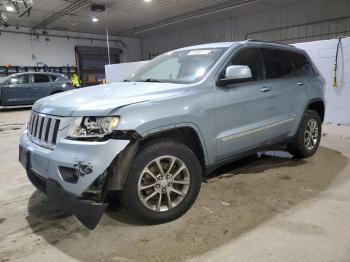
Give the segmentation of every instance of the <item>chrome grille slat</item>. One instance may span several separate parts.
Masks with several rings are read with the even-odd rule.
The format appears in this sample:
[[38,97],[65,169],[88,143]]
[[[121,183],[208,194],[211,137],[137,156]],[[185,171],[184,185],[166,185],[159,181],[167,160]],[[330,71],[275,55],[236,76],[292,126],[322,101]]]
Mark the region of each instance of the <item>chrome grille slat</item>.
[[52,142],[54,130],[55,125],[56,121],[56,119],[53,119],[51,123],[48,137],[48,141],[51,145]]
[[33,113],[32,121],[30,125],[31,127],[31,134],[33,131],[35,119],[35,116]]
[[35,138],[39,139],[40,131],[40,129],[43,119],[44,118],[39,116],[38,119],[36,129]]
[[35,137],[37,132],[38,126],[39,117],[38,114],[35,118],[34,125],[34,129],[33,136]]
[[41,146],[53,149],[56,143],[59,129],[60,122],[61,122],[59,118],[54,116],[48,115],[32,112],[28,124],[27,133],[28,131],[28,136],[31,140],[33,142]]
[[33,116],[33,114],[31,114],[29,121],[27,125],[28,131],[28,133],[31,133],[31,127]]
[[44,121],[42,131],[40,135],[40,140],[43,141],[45,137],[46,130],[48,119],[49,118],[44,118]]

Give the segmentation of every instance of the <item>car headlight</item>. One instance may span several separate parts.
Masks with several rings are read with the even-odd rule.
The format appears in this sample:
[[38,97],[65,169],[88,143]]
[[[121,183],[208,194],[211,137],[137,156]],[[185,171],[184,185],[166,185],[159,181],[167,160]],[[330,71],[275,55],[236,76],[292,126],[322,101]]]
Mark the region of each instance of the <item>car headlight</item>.
[[117,127],[120,117],[77,117],[74,122],[70,130],[69,134],[69,138],[76,139],[85,139],[98,138],[102,138],[112,133],[113,129]]

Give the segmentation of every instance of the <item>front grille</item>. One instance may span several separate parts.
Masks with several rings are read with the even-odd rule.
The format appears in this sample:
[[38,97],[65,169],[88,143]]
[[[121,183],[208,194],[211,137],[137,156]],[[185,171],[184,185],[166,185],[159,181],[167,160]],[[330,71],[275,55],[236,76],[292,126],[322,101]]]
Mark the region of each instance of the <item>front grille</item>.
[[57,117],[41,114],[34,112],[32,112],[30,119],[27,126],[29,138],[35,143],[42,146],[53,149],[56,144],[59,127],[60,123],[60,119]]

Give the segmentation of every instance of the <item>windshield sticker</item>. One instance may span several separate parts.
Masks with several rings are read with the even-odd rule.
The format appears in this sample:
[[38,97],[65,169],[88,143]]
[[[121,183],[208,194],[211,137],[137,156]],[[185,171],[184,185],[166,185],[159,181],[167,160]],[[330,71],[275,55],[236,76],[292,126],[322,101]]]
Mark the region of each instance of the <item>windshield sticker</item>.
[[190,51],[187,55],[189,56],[194,55],[207,55],[213,50],[194,50]]

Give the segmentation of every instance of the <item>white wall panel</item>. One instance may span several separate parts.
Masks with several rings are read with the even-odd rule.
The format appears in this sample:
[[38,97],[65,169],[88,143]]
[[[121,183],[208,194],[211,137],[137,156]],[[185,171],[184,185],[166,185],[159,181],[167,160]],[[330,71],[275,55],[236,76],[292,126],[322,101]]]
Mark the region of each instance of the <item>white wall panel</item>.
[[350,73],[350,38],[342,39],[342,44],[339,51],[337,80],[338,84],[337,87],[333,87],[333,66],[335,61],[336,49],[338,43],[337,39],[294,44],[297,47],[303,49],[307,52],[318,68],[326,80],[326,87],[325,91],[327,104],[325,120],[327,122],[346,124],[350,124]]
[[[33,66],[39,63],[43,63],[49,66],[64,66],[68,65],[72,66],[76,66],[75,53],[75,46],[82,46],[105,47],[107,46],[104,35],[88,34],[80,34],[69,32],[53,31],[49,31],[47,37],[41,35],[38,40],[35,36],[33,36],[22,34],[2,32],[0,36],[0,65],[10,64],[17,65]],[[140,39],[136,38],[122,37],[124,38],[111,36],[110,39],[110,47],[113,48],[119,47],[123,49],[122,62],[131,61],[137,61],[141,59],[141,46]],[[53,34],[77,36],[89,39],[76,39],[65,37],[60,37],[50,36],[50,34],[53,35]],[[118,43],[113,40],[122,40],[128,48],[122,47]],[[90,40],[89,38],[98,38],[102,40]],[[44,39],[49,37],[49,42]],[[31,57],[34,53],[35,58]]]

